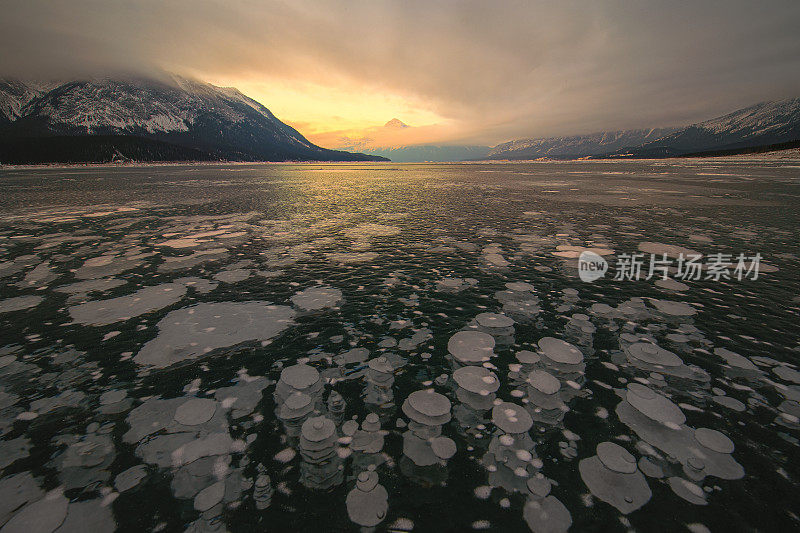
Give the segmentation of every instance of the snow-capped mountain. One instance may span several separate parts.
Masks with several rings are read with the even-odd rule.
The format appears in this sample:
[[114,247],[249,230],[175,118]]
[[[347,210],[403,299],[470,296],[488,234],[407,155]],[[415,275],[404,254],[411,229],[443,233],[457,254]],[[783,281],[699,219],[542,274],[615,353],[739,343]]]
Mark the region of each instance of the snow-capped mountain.
[[458,162],[468,160],[479,160],[484,158],[489,151],[490,147],[482,145],[448,145],[420,144],[414,141],[419,138],[415,134],[420,128],[409,125],[397,118],[393,118],[381,126],[372,127],[363,131],[363,136],[355,137],[342,136],[337,141],[336,145],[346,150],[356,151],[375,156],[385,157],[395,162]]
[[605,154],[617,151],[623,148],[639,146],[651,140],[656,140],[676,130],[673,128],[625,130],[609,132],[598,132],[593,134],[535,139],[524,139],[507,142],[496,146],[490,150],[487,159],[516,160],[523,160],[543,158],[568,159]]
[[631,153],[635,154],[663,151],[665,155],[676,155],[713,150],[729,150],[782,143],[800,140],[800,98],[764,102],[732,112],[732,113],[683,128],[652,142],[646,143]]
[[645,130],[628,130],[558,138],[526,139],[508,142],[495,146],[486,158],[504,160],[509,159],[521,160],[542,158],[571,159],[586,157],[657,157],[678,156],[711,151],[728,151],[800,141],[800,98],[764,102],[709,120],[681,128],[661,128]]
[[278,120],[267,108],[232,88],[223,88],[179,77],[167,79],[97,79],[72,81],[47,87],[16,81],[0,81],[0,135],[8,139],[35,137],[42,140],[43,149],[56,138],[63,143],[63,137],[89,136],[94,137],[134,137],[157,141],[207,154],[209,159],[260,160],[378,160],[376,157],[324,149],[311,143],[293,128]]
[[0,124],[6,124],[20,117],[23,109],[29,102],[47,92],[53,86],[44,84],[25,84],[15,80],[4,80],[0,79]]
[[383,128],[409,128],[409,126],[400,120],[396,118],[394,118],[388,121],[387,121]]

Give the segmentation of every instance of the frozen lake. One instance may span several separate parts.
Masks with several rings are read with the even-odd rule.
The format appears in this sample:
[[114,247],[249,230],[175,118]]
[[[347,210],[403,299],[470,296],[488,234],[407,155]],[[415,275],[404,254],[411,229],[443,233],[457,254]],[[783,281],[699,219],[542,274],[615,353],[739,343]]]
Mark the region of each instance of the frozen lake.
[[[800,160],[743,159],[466,164],[393,164],[201,165],[0,169],[0,523],[5,531],[252,531],[357,531],[362,526],[394,531],[704,531],[786,531],[800,528],[798,441],[800,437],[800,275]],[[583,251],[609,264],[605,276],[590,283],[577,274]]]

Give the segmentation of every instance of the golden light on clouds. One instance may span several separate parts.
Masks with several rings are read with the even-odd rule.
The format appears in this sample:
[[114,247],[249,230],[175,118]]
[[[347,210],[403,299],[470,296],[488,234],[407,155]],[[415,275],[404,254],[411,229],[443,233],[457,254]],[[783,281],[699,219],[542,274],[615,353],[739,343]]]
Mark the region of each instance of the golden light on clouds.
[[[437,129],[450,122],[426,107],[424,102],[405,96],[356,84],[337,81],[335,85],[293,79],[205,78],[215,85],[236,87],[243,93],[264,104],[279,118],[302,132],[311,141],[329,148],[344,148],[350,145],[348,141],[369,139],[375,142],[376,131],[392,118],[400,118],[404,123],[413,125],[414,136],[410,135],[411,131],[401,132],[403,141],[424,142],[431,140],[419,136],[421,132]],[[401,139],[386,132],[381,142],[393,144]]]
[[[69,1],[28,0],[15,2],[0,19],[0,76],[70,78],[108,72],[193,74],[201,80],[242,90],[312,140],[330,148],[367,140],[374,145],[417,144],[493,144],[525,137],[561,136],[621,129],[685,125],[765,100],[800,95],[800,1],[772,0],[766,4],[744,0],[689,2],[602,0],[578,2],[465,0],[453,3],[416,0],[189,0]],[[382,128],[392,118],[399,118],[411,128]]]

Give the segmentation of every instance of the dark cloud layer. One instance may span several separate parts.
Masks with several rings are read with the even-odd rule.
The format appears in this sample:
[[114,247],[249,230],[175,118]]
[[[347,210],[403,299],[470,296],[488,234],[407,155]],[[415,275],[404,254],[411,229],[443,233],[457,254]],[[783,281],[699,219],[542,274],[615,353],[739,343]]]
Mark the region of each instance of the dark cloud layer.
[[516,137],[584,132],[600,129],[682,124],[762,100],[800,95],[800,1],[753,1],[682,2],[652,1],[517,2],[327,1],[310,2],[202,1],[4,1],[0,24],[0,75],[56,77],[105,71],[151,72],[165,69],[214,79],[261,78],[340,84],[409,97],[462,127],[469,141],[497,142]]

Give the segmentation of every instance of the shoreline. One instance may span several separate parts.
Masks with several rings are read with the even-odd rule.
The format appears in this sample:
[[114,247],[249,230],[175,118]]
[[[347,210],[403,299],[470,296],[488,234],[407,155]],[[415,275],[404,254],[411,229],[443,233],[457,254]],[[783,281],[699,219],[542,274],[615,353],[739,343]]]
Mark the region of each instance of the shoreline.
[[723,155],[692,155],[658,158],[637,158],[633,157],[556,159],[543,158],[528,160],[499,160],[437,161],[403,162],[381,161],[206,161],[202,160],[168,161],[57,163],[33,164],[0,164],[0,170],[9,170],[83,168],[119,168],[197,166],[246,166],[345,165],[378,165],[382,164],[403,165],[462,165],[485,164],[526,164],[555,163],[597,163],[699,161],[736,160],[786,162],[800,162],[800,148],[789,148],[789,149],[750,153]]

